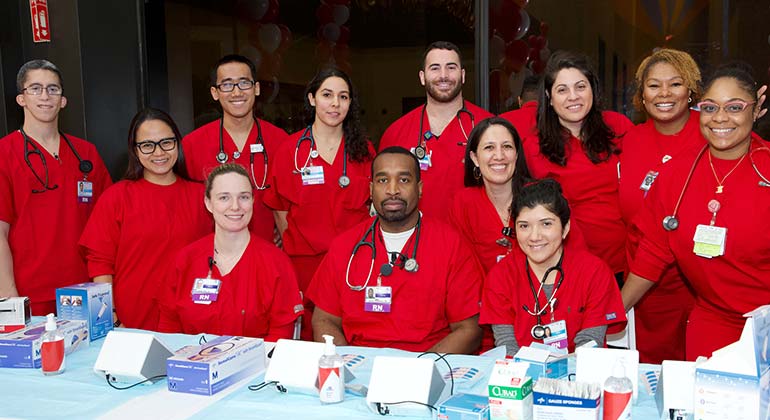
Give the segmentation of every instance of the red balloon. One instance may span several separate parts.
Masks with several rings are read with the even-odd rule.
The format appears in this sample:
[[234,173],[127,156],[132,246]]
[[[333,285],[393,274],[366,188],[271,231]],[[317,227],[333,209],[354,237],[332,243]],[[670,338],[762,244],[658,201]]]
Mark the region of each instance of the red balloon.
[[544,61],[538,59],[532,62],[532,71],[536,74],[540,74],[544,71],[546,64]]
[[545,47],[546,45],[546,40],[545,36],[541,35],[537,35],[535,39],[536,44],[535,44],[537,49],[541,49]]
[[318,26],[322,26],[325,24],[333,21],[333,9],[330,5],[322,3],[316,10],[316,16],[318,21],[320,25]]
[[545,22],[541,22],[540,25],[540,31],[541,35],[546,36],[548,35],[549,27],[549,25]]
[[290,30],[287,26],[283,24],[279,24],[278,27],[281,32],[281,41],[279,49],[280,51],[284,51],[288,49],[292,41],[292,35]]
[[279,15],[279,0],[270,0],[270,4],[267,11],[261,20],[263,22],[272,23],[276,21]]
[[523,9],[524,8],[528,5],[529,1],[530,0],[512,0],[517,6]]
[[345,27],[344,25],[339,27],[340,31],[340,35],[337,41],[338,44],[347,44],[349,43],[350,35],[350,30],[346,25]]
[[[519,7],[509,0],[500,0],[501,2],[498,7],[497,3],[490,16],[490,27],[500,33],[504,39],[509,41],[514,40],[519,28],[521,24],[521,16]],[[495,11],[499,9],[499,13]]]
[[504,65],[511,68],[516,72],[520,71],[522,67],[526,64],[529,53],[529,48],[525,42],[521,40],[514,40],[506,45],[505,52],[506,59]]
[[529,62],[533,62],[539,60],[540,58],[540,53],[541,49],[536,47],[532,47],[529,52],[528,59]]

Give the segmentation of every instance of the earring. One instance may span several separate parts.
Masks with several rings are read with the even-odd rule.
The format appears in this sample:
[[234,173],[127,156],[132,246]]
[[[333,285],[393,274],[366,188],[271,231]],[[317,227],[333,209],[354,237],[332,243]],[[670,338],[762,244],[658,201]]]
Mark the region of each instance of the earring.
[[643,101],[641,101],[643,105],[646,105],[646,103],[644,99],[641,100]]
[[692,97],[688,97],[688,103],[691,103],[692,101]]
[[479,179],[481,178],[481,174],[480,167],[478,166],[474,166],[473,170],[473,174],[474,178],[478,180]]

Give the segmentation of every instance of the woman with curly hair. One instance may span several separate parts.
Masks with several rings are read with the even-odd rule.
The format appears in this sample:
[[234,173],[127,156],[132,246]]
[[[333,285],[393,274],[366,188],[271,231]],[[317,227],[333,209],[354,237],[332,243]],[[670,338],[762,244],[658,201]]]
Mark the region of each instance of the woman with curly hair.
[[[305,92],[305,105],[308,127],[290,136],[290,141],[282,143],[271,171],[271,187],[264,198],[265,205],[273,209],[278,228],[282,235],[284,250],[290,257],[297,274],[300,290],[304,292],[321,260],[327,251],[330,242],[336,235],[369,217],[369,192],[371,161],[374,155],[373,147],[365,135],[360,120],[360,107],[357,95],[348,75],[336,68],[327,68],[318,72],[308,85]],[[313,340],[308,315],[301,335]]]

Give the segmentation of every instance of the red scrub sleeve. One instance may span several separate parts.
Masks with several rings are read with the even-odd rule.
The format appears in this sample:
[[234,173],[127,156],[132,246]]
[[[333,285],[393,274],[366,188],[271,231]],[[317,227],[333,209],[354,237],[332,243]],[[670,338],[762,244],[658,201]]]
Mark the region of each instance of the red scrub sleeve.
[[13,184],[8,163],[0,164],[0,220],[12,225],[16,222],[18,216],[15,211],[13,188]]
[[479,314],[481,298],[481,289],[484,277],[484,272],[482,266],[472,252],[469,246],[457,235],[458,239],[456,249],[448,260],[449,266],[447,284],[447,292],[445,308],[446,318],[449,323],[459,322]]
[[639,245],[630,268],[631,272],[645,279],[656,282],[660,279],[665,270],[675,264],[675,258],[669,246],[667,238],[668,234],[663,227],[662,222],[666,215],[661,199],[666,189],[663,184],[672,179],[661,174],[656,182],[655,187],[651,189],[648,197],[645,201],[642,208],[633,219],[631,229],[639,234]]
[[[291,206],[291,201],[285,197],[284,191],[289,191],[292,187],[291,185],[294,167],[293,166],[293,156],[295,145],[290,145],[291,141],[286,141],[279,145],[277,152],[274,155],[275,157],[269,167],[268,183],[272,186],[266,190],[263,196],[263,203],[268,207],[276,211],[288,211]],[[288,155],[291,154],[291,159]]]
[[175,259],[174,268],[174,276],[166,284],[158,304],[160,314],[157,327],[157,332],[168,333],[178,333],[182,332],[182,323],[176,308],[177,287],[184,282],[184,278],[188,264],[189,256],[189,246],[179,251]]
[[[614,276],[609,267],[600,259],[587,254],[584,258],[584,263],[589,263],[592,268],[581,280],[589,283],[586,288],[588,295],[586,299],[585,315],[581,326],[581,330],[604,325],[612,325],[622,329],[627,321],[621,295]],[[594,258],[594,262],[589,261]]]
[[120,237],[120,229],[124,212],[121,206],[126,202],[118,197],[120,188],[116,186],[107,190],[97,202],[93,212],[90,216],[79,241],[81,254],[85,259],[87,263],[88,274],[90,278],[102,275],[115,275],[115,260]]
[[294,322],[303,312],[303,307],[293,267],[288,257],[276,247],[264,247],[265,261],[271,261],[277,274],[271,279],[273,283],[266,281],[258,283],[263,289],[262,296],[273,296],[270,306],[270,323],[267,336],[263,339],[274,342],[282,338],[289,339],[293,338]]
[[342,307],[340,303],[340,292],[337,288],[339,284],[343,283],[345,279],[339,279],[335,278],[335,274],[344,275],[345,271],[347,267],[336,267],[335,263],[337,251],[340,247],[333,244],[322,260],[311,281],[306,292],[306,297],[317,307],[330,314],[338,317],[342,317]]
[[515,325],[515,313],[512,298],[515,292],[508,286],[513,284],[513,277],[517,272],[514,263],[520,259],[513,255],[509,255],[496,265],[487,275],[483,286],[481,307],[479,320],[479,324],[488,324],[493,325],[498,324],[511,325]]

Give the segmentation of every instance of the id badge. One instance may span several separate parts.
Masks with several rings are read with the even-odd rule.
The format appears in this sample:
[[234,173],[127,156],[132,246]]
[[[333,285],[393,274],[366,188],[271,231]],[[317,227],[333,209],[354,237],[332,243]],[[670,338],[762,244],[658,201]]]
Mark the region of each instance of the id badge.
[[566,320],[560,320],[551,323],[544,326],[545,330],[545,336],[543,340],[544,344],[560,349],[568,349],[568,340],[566,324]]
[[659,172],[651,170],[647,173],[642,182],[639,188],[643,191],[648,192],[659,174]]
[[83,203],[87,203],[92,201],[93,195],[93,183],[89,181],[83,180],[77,182],[77,196],[78,202]]
[[370,286],[365,288],[365,312],[374,312],[389,313],[391,309],[392,299],[392,288],[388,286]]
[[208,278],[197,278],[194,282],[192,291],[191,291],[193,303],[200,304],[204,304],[208,305],[217,300],[221,282],[220,280]]
[[256,143],[258,144],[251,144],[250,147],[250,153],[261,153],[264,151],[264,147],[262,144]]
[[693,251],[696,255],[707,258],[711,258],[724,255],[727,229],[723,227],[699,224],[696,229],[696,231],[693,239],[694,243]]
[[309,166],[302,169],[302,182],[303,186],[312,185],[319,185],[324,184],[324,172],[322,166]]
[[[427,171],[432,165],[432,151],[428,151],[422,159],[418,159],[420,165],[420,169],[423,171]],[[413,146],[410,150],[410,151],[413,155],[415,153],[415,149]]]

